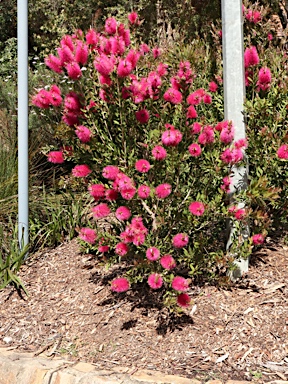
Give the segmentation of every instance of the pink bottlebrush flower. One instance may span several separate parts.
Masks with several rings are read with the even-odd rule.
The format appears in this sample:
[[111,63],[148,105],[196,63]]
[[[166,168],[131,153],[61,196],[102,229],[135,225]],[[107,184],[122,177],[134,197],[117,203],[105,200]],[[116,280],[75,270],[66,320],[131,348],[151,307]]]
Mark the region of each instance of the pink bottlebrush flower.
[[222,132],[223,129],[228,127],[229,121],[224,121],[217,123],[217,125],[215,126],[215,130],[221,132]]
[[273,34],[272,33],[268,33],[267,36],[268,41],[272,41],[273,39]]
[[142,56],[150,51],[150,49],[148,45],[144,43],[140,45],[139,50],[139,51]]
[[94,230],[90,228],[81,228],[79,235],[79,238],[84,241],[90,244],[94,244],[97,236],[95,230]]
[[191,300],[188,294],[184,293],[180,293],[182,294],[178,295],[177,299],[177,303],[180,307],[184,308],[188,308],[190,306],[191,302]]
[[232,181],[230,177],[229,176],[225,176],[222,180],[224,185],[229,186],[231,185]]
[[101,54],[98,58],[97,56],[93,63],[95,68],[101,75],[105,76],[109,76],[112,71],[113,71],[115,63],[114,59],[110,58],[106,55],[105,54]]
[[111,212],[110,209],[106,203],[100,203],[92,208],[93,216],[93,217],[98,218],[102,218],[107,217],[110,213]]
[[143,124],[147,123],[150,117],[149,113],[147,109],[143,109],[141,110],[140,110],[136,112],[135,113],[136,118],[139,122]]
[[111,52],[113,55],[117,55],[122,56],[125,51],[125,43],[122,37],[120,36],[114,36],[116,37],[111,37],[109,40],[111,44]]
[[109,246],[105,245],[100,245],[98,248],[98,252],[103,253],[108,252],[110,248]]
[[204,145],[213,143],[215,138],[214,132],[212,127],[208,126],[205,126],[203,129],[202,133],[199,135],[198,140],[199,144],[200,144]]
[[51,102],[51,95],[49,91],[42,89],[38,92],[38,94],[33,97],[32,100],[32,104],[38,107],[38,108],[42,108],[46,109],[50,107],[49,106]]
[[85,43],[78,41],[75,54],[75,59],[77,63],[84,65],[87,63],[88,57],[88,47]]
[[193,122],[192,128],[190,132],[192,133],[190,134],[197,134],[201,132],[202,126],[200,123],[196,122],[194,124]]
[[187,97],[187,103],[191,105],[196,105],[200,104],[204,97],[205,93],[204,89],[198,89]]
[[160,48],[156,47],[152,49],[152,52],[154,59],[158,58],[161,54],[161,52]]
[[288,158],[288,145],[286,144],[281,145],[280,147],[277,151],[277,156],[280,160],[281,159],[287,160]]
[[123,221],[127,220],[131,217],[131,213],[129,209],[125,206],[121,206],[116,210],[115,215],[118,220]]
[[112,189],[107,189],[105,192],[105,196],[106,200],[110,201],[114,201],[117,200],[118,196],[118,192],[116,190]]
[[156,273],[152,273],[148,278],[148,285],[153,289],[157,289],[161,288],[163,284],[163,280],[160,274]]
[[82,125],[78,126],[75,132],[77,136],[81,142],[86,143],[90,141],[92,137],[92,134],[90,130],[86,127]]
[[151,247],[147,249],[146,254],[147,259],[151,261],[155,261],[159,259],[160,255],[160,250],[155,247]]
[[123,199],[127,200],[131,200],[134,196],[136,192],[136,188],[132,187],[129,187],[121,189],[120,193]]
[[174,277],[171,284],[173,289],[177,291],[184,292],[188,290],[189,288],[189,282],[184,278],[179,276],[175,276],[177,277]]
[[50,151],[48,155],[48,161],[55,164],[60,164],[64,163],[64,159],[63,152],[61,151]]
[[161,184],[155,188],[155,193],[158,198],[161,199],[168,197],[171,193],[172,189],[171,185],[167,183],[163,183],[165,184]]
[[130,286],[129,281],[125,278],[117,278],[113,280],[111,284],[111,290],[115,292],[124,292],[128,290],[129,290]]
[[128,244],[126,244],[122,242],[121,242],[117,244],[115,248],[115,253],[119,255],[119,256],[123,256],[127,254],[129,249],[127,245]]
[[203,96],[203,100],[204,104],[211,104],[212,102],[212,96],[208,94],[206,94]]
[[[125,43],[125,46],[128,47],[129,47],[131,43],[130,36],[130,30],[128,29],[123,29],[123,33],[122,31],[121,34],[122,37]],[[120,35],[120,34],[118,31],[119,35]]]
[[195,201],[197,202],[192,202],[189,206],[189,210],[193,215],[198,216],[202,216],[204,214],[205,210],[204,204],[201,202]]
[[234,146],[236,149],[247,148],[248,144],[247,140],[245,139],[241,139],[237,140],[235,143],[234,141]]
[[159,146],[155,146],[152,150],[152,154],[155,159],[160,161],[161,160],[165,159],[167,155],[167,153],[165,149],[166,148],[162,148],[164,147],[157,145]]
[[50,92],[50,101],[51,105],[55,106],[56,107],[60,106],[62,103],[61,91],[60,90],[57,85],[52,85]]
[[45,61],[46,66],[52,70],[56,73],[60,74],[64,71],[62,71],[62,67],[61,60],[57,57],[51,54],[47,57],[46,57],[44,61]]
[[128,53],[126,57],[126,61],[127,60],[131,63],[132,67],[132,69],[135,69],[140,58],[140,53],[135,50],[131,49]]
[[83,178],[81,177],[86,177],[93,171],[86,165],[77,165],[72,169],[72,173],[74,177],[78,177]]
[[93,184],[88,187],[88,190],[91,196],[97,199],[102,198],[105,196],[105,186],[101,184]]
[[99,77],[99,81],[101,85],[105,85],[110,86],[112,85],[112,80],[109,76],[105,76],[101,75]]
[[109,180],[115,180],[120,171],[119,172],[119,168],[116,166],[111,165],[104,167],[102,173],[103,177]]
[[164,94],[163,96],[164,100],[171,103],[172,104],[180,104],[182,101],[182,96],[181,92],[173,88],[169,88]]
[[164,131],[161,137],[161,140],[164,145],[169,146],[176,146],[181,142],[182,138],[183,137],[181,132],[179,130],[173,129],[172,130],[168,130]]
[[133,236],[133,240],[132,241],[135,246],[140,246],[144,244],[146,236],[142,233],[137,233],[137,234]]
[[228,176],[227,176],[222,179],[223,183],[220,188],[225,192],[228,193],[230,192],[230,186],[232,182],[231,178]]
[[258,83],[261,84],[270,84],[271,82],[272,77],[271,76],[271,72],[269,68],[267,67],[263,67],[259,70],[258,77]]
[[233,127],[232,123],[229,123],[227,127],[222,129],[222,130],[220,134],[220,141],[226,144],[228,144],[232,142],[234,138],[235,130],[234,125]]
[[133,13],[128,14],[128,19],[130,24],[133,25],[139,25],[139,18],[137,13],[135,12],[131,12]]
[[138,195],[140,199],[147,199],[150,195],[150,188],[146,185],[141,185],[140,187],[139,185],[138,191]]
[[119,63],[117,69],[117,75],[122,78],[125,77],[127,77],[131,72],[133,68],[132,69],[132,65],[130,61],[126,59],[119,61]]
[[172,240],[173,246],[177,248],[181,248],[185,247],[188,243],[189,242],[189,238],[187,234],[183,233],[179,233],[174,236]]
[[79,123],[78,115],[75,113],[65,113],[62,117],[63,122],[66,124],[71,127]]
[[263,234],[256,234],[252,236],[252,241],[254,245],[260,245],[264,243],[265,238]]
[[161,257],[160,262],[161,266],[165,269],[170,270],[174,269],[176,267],[176,263],[174,259],[171,255],[163,255],[165,256]]
[[231,164],[233,161],[233,154],[230,148],[228,148],[221,154],[220,158],[223,162],[227,164]]
[[87,33],[85,37],[86,39],[87,44],[94,46],[98,43],[99,37],[98,33],[95,33],[97,32],[93,29],[90,29]]
[[116,33],[117,29],[117,22],[115,18],[111,17],[109,18],[107,18],[105,22],[105,32],[110,35],[114,35]]
[[168,72],[167,71],[168,65],[163,63],[159,63],[157,67],[157,72],[160,77],[162,77],[166,75],[167,75]]
[[142,159],[138,160],[135,164],[135,166],[136,170],[142,173],[146,173],[150,170],[151,166],[149,162],[147,160]]
[[213,81],[209,83],[209,91],[212,92],[216,92],[218,88],[218,85]]
[[64,47],[68,47],[72,53],[74,51],[74,47],[72,37],[68,35],[66,35],[61,39],[60,44],[62,48]]
[[244,157],[243,153],[241,149],[233,149],[232,152],[233,159],[233,163],[235,163],[235,164],[242,161]]
[[79,97],[75,92],[70,92],[65,96],[64,103],[64,108],[70,112],[80,113],[82,107],[80,102]]
[[241,220],[245,217],[246,213],[246,210],[244,209],[238,209],[234,212],[234,216],[237,220]]
[[245,68],[247,68],[251,66],[254,66],[259,64],[259,58],[256,47],[254,46],[252,46],[248,48],[247,47],[244,53],[244,60]]
[[68,64],[74,61],[75,61],[73,53],[68,46],[63,46],[62,48],[58,48],[57,50],[60,60],[61,66],[67,65]]
[[134,187],[134,184],[132,179],[125,174],[121,172],[118,173],[113,185],[114,189],[117,189],[121,191],[123,189]]
[[197,118],[198,116],[197,112],[194,106],[192,105],[191,105],[187,108],[187,112],[186,116],[187,120],[189,118]]
[[194,143],[190,145],[188,149],[190,154],[192,155],[190,156],[196,157],[200,156],[202,151],[200,146],[196,143]]

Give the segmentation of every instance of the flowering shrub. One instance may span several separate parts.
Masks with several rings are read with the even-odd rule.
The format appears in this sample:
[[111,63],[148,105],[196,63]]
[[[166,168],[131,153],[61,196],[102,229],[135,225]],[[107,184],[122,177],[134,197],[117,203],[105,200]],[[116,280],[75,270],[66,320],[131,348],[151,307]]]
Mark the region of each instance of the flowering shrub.
[[[130,29],[112,18],[107,18],[103,32],[99,33],[92,29],[84,35],[80,30],[74,36],[64,36],[57,51],[57,55],[49,55],[44,63],[67,82],[72,82],[72,88],[64,95],[58,86],[52,85],[49,90],[40,90],[32,99],[32,103],[39,108],[60,108],[65,129],[62,148],[48,153],[48,160],[54,163],[73,162],[72,174],[81,186],[85,185],[91,196],[91,212],[94,219],[87,227],[80,230],[79,237],[88,246],[111,261],[125,262],[129,268],[126,276],[112,280],[111,290],[117,292],[126,292],[133,283],[146,280],[151,289],[160,291],[167,306],[189,307],[190,299],[187,293],[191,277],[207,272],[213,275],[218,268],[226,267],[231,260],[225,251],[225,222],[228,217],[237,223],[239,230],[254,214],[250,208],[240,209],[229,205],[230,180],[229,176],[231,165],[241,165],[244,159],[244,151],[248,143],[244,140],[234,141],[235,129],[232,122],[214,120],[219,113],[219,106],[213,106],[213,99],[221,87],[221,80],[216,84],[213,80],[197,87],[197,76],[190,62],[182,61],[168,65],[159,49],[151,49],[145,44],[131,43]],[[260,245],[266,234],[257,233],[237,252],[243,256],[250,254],[252,244]],[[257,82],[258,89],[268,92],[271,82],[270,72],[264,66]],[[259,64],[256,48],[251,47],[245,55],[248,69]],[[136,29],[139,20],[134,13],[128,16],[129,25]],[[278,157],[284,160],[288,148],[280,147]],[[249,199],[248,192],[241,192],[238,199]],[[103,230],[103,221],[108,222],[108,229]],[[257,232],[263,230],[259,219]],[[235,248],[240,246],[235,239]]]

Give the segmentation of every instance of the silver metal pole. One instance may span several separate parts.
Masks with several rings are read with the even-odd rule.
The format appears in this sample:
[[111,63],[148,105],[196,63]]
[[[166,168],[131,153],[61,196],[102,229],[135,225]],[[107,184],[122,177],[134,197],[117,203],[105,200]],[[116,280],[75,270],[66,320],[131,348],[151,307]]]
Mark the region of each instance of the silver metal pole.
[[[222,37],[223,49],[224,91],[224,114],[226,120],[232,120],[235,127],[235,136],[234,141],[246,138],[243,108],[245,93],[244,66],[243,22],[242,9],[242,0],[222,0],[221,4],[222,12]],[[231,170],[232,185],[231,186],[231,201],[233,200],[233,196],[236,191],[247,188],[248,166],[242,166],[238,167],[234,165]],[[229,275],[233,279],[242,276],[242,274],[248,271],[249,259],[245,260],[237,257],[237,254],[233,254],[235,261],[236,270]],[[230,222],[229,225],[229,239],[227,245],[227,250],[229,250],[236,232],[236,230]],[[248,238],[249,234],[249,229],[246,225],[241,231],[240,242]],[[243,208],[244,204],[240,203],[238,208]]]
[[28,199],[29,199],[28,192],[28,0],[17,0],[17,34],[18,56],[18,237],[20,249],[24,246],[28,244],[29,239],[28,208],[29,210]]

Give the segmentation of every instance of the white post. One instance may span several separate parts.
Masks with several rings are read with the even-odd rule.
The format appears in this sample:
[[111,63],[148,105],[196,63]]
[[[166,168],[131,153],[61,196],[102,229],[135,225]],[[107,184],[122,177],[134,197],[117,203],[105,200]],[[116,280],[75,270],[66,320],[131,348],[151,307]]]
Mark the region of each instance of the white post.
[[[224,110],[225,120],[232,120],[235,127],[235,136],[234,141],[246,138],[243,108],[245,93],[244,58],[243,29],[242,0],[221,0],[222,20],[222,41],[223,45],[224,97]],[[248,171],[246,166],[233,166],[231,170],[231,177],[232,181],[231,190],[231,201],[233,198],[233,194],[238,190],[242,190],[247,188],[247,183]],[[230,275],[231,279],[233,280],[241,276],[248,271],[249,259],[245,260],[237,257],[237,254],[233,254],[236,268]],[[229,222],[229,239],[227,245],[228,252],[236,230]],[[241,237],[240,242],[248,238],[249,234],[249,229],[247,226],[241,230]],[[243,208],[244,204],[240,203],[238,208]]]
[[28,220],[28,149],[28,0],[17,0],[17,34],[18,56],[18,237],[20,249],[24,246],[28,244],[29,238],[28,231],[29,227]]

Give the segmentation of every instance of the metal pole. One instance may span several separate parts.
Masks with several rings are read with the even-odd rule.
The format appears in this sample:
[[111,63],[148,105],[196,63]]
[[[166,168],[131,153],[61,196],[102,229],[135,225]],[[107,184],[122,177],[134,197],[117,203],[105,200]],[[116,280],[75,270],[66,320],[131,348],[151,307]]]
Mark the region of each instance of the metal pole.
[[[235,127],[235,136],[234,141],[246,138],[243,108],[245,93],[244,60],[243,27],[242,0],[222,0],[221,4],[222,12],[222,29],[224,84],[224,110],[225,120],[232,120]],[[231,170],[231,177],[232,181],[230,198],[232,202],[234,193],[238,190],[242,190],[247,188],[248,179],[248,171],[247,166],[239,166],[234,165]],[[231,280],[241,276],[248,271],[249,261],[237,257],[237,254],[233,254],[236,270],[230,273]],[[229,224],[229,239],[227,245],[228,252],[233,241],[236,231],[231,222]],[[249,230],[248,226],[244,226],[241,230],[240,242],[248,238],[249,234]],[[238,208],[243,208],[244,204],[240,203]]]
[[28,217],[28,163],[28,0],[17,0],[17,34],[18,56],[18,237],[20,249],[27,245],[29,240],[29,236],[28,232],[29,228]]

